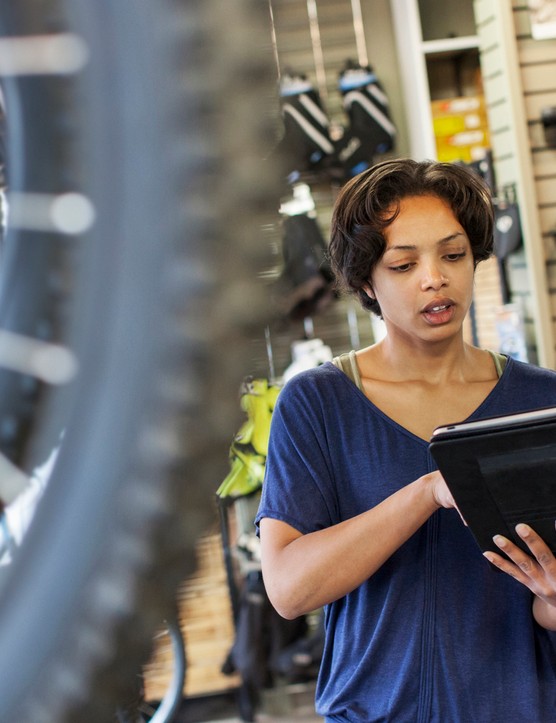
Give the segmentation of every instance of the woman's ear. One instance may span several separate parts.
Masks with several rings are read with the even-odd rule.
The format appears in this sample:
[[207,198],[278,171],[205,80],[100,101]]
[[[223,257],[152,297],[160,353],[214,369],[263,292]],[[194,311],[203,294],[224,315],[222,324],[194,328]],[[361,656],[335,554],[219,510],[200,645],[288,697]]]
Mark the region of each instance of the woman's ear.
[[376,297],[370,284],[371,283],[367,283],[363,285],[363,289],[367,295],[371,300],[376,300]]

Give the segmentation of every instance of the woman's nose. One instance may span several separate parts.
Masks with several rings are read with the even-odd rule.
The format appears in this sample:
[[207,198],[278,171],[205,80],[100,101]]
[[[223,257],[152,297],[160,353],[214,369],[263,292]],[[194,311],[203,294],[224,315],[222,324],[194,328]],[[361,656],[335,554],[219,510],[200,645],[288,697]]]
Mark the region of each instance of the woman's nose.
[[434,264],[431,264],[424,269],[424,273],[421,285],[423,290],[430,288],[438,290],[448,284],[448,279],[443,274],[438,265]]

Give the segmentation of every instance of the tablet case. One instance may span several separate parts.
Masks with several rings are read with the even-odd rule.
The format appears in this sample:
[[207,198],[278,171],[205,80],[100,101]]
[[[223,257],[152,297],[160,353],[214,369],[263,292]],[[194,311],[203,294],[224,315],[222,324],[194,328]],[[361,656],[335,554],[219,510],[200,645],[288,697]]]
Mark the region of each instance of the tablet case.
[[494,535],[501,533],[529,554],[528,548],[514,530],[519,522],[530,525],[556,553],[556,406],[528,414],[510,415],[482,420],[479,427],[474,422],[451,425],[435,430],[429,449],[452,494],[459,509],[481,549],[500,552],[492,540]]

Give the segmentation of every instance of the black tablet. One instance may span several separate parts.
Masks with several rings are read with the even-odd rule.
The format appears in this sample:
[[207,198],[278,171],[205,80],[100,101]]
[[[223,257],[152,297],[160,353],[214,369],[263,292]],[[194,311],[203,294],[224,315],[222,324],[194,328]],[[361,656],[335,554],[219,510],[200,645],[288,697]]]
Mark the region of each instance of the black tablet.
[[517,523],[527,523],[538,533],[556,554],[556,407],[548,407],[527,412],[447,425],[435,429],[431,440],[430,450],[449,488],[460,511],[481,549],[499,551],[491,539],[496,534],[502,534],[526,551],[530,551],[515,531]]

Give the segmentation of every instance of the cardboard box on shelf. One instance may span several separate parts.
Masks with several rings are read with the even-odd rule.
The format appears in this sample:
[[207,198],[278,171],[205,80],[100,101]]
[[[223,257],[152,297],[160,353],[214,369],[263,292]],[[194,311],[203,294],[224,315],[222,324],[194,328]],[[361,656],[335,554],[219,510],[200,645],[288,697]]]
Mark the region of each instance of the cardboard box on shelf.
[[479,160],[485,156],[486,149],[490,148],[490,138],[484,98],[482,95],[476,95],[436,100],[431,103],[433,119],[433,128],[436,141],[438,160],[446,162],[461,161],[466,163]]
[[460,115],[456,114],[440,116],[433,116],[433,127],[435,136],[440,137],[454,135],[452,134],[468,131],[472,131],[485,128],[488,124],[486,116],[482,113],[474,112]]
[[484,95],[475,95],[473,96],[465,96],[436,100],[431,102],[433,117],[456,115],[460,115],[472,113],[479,113],[486,116],[486,109]]
[[437,159],[442,162],[453,162],[460,161],[465,163],[469,163],[482,160],[486,155],[488,148],[483,146],[445,146],[437,144]]

